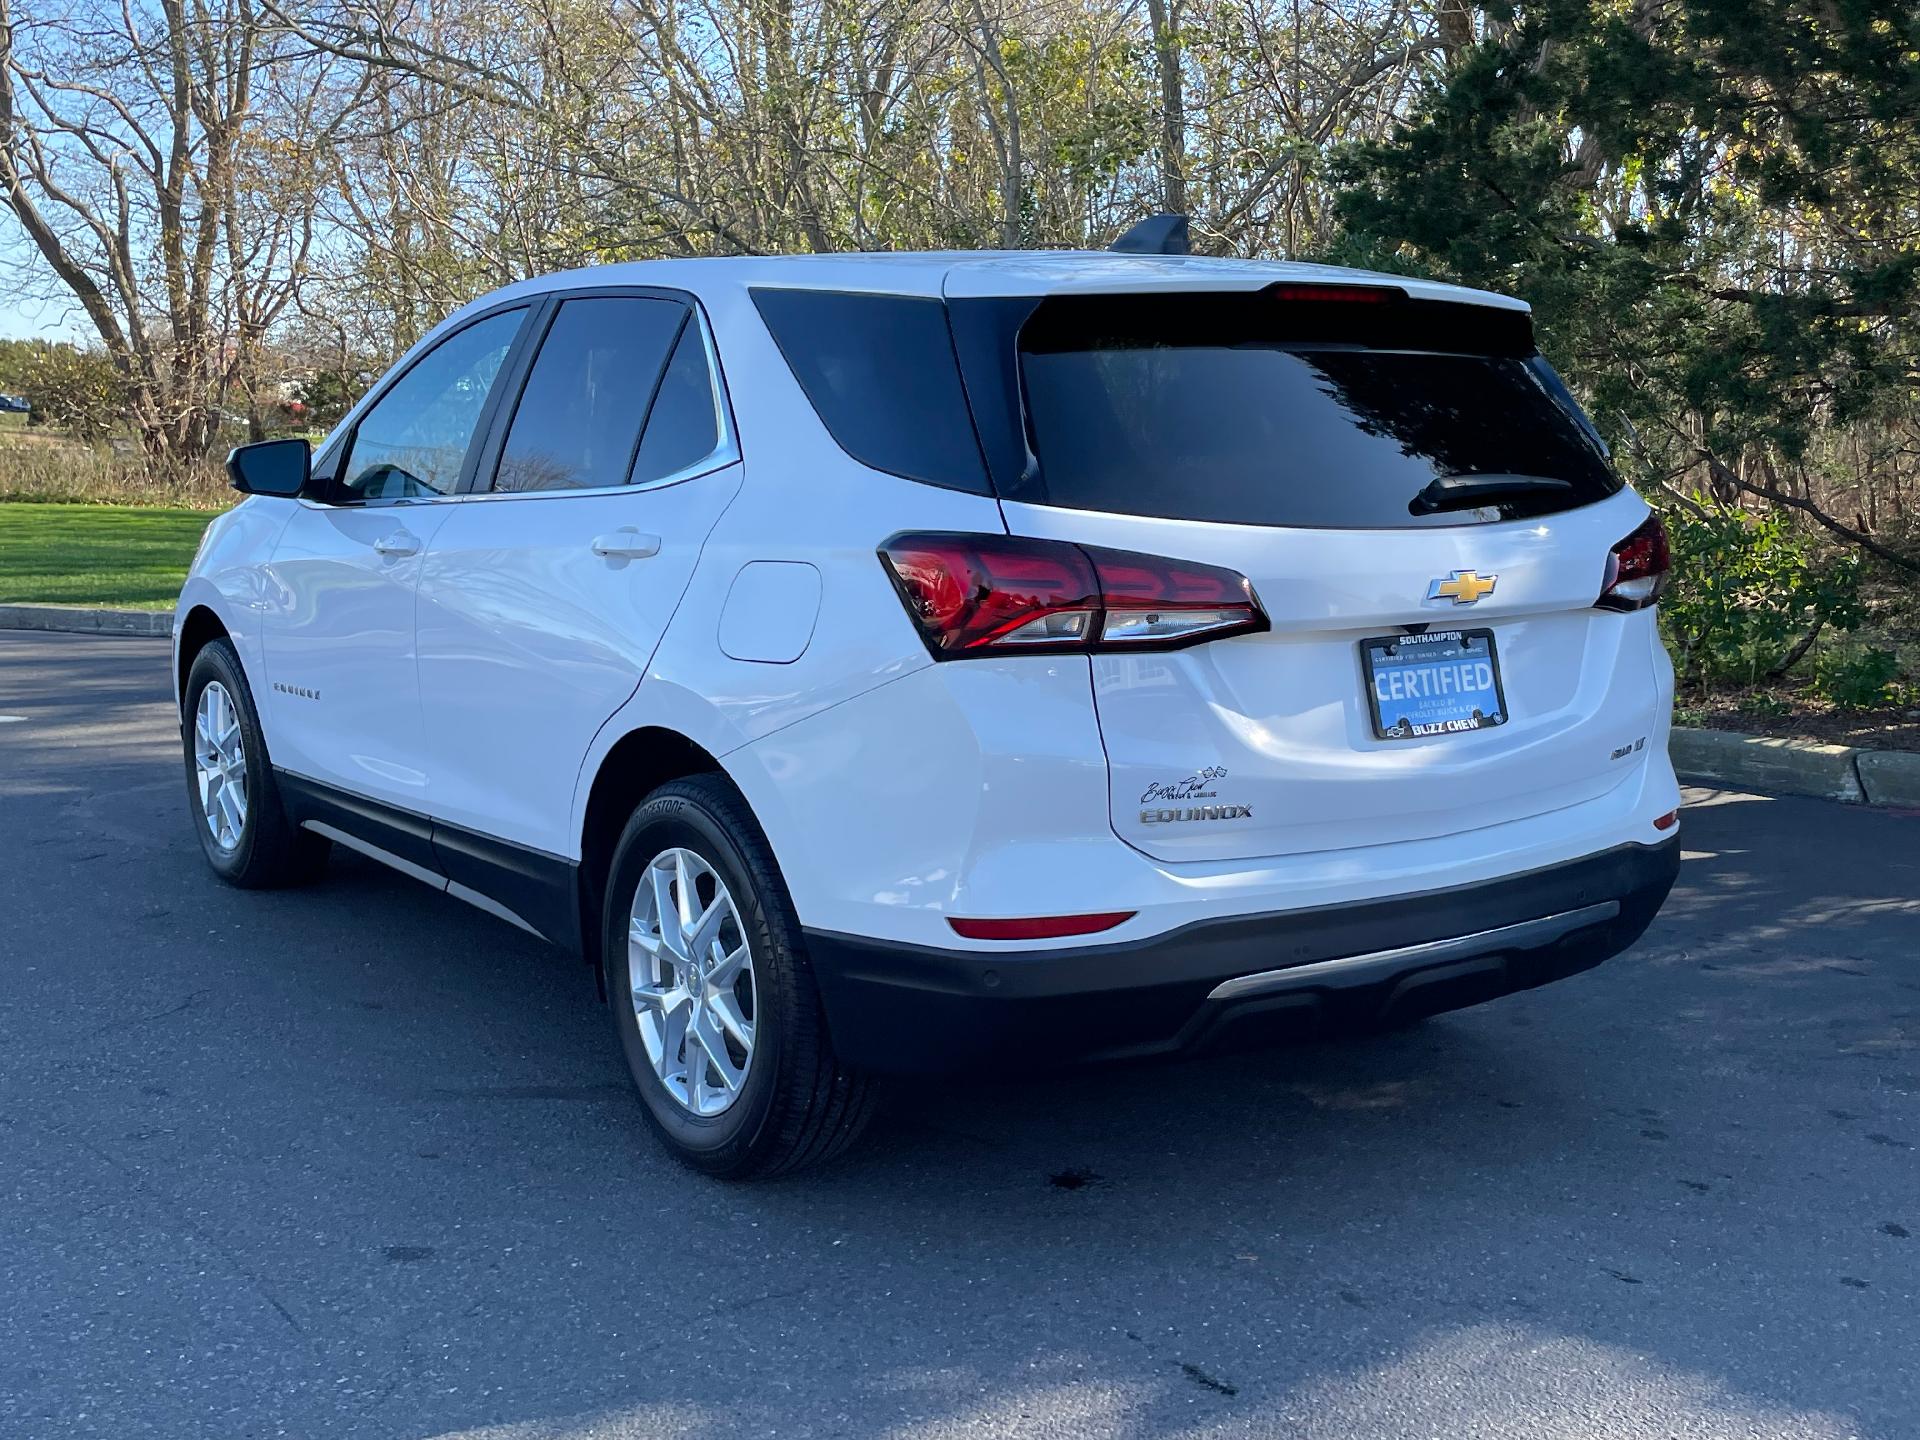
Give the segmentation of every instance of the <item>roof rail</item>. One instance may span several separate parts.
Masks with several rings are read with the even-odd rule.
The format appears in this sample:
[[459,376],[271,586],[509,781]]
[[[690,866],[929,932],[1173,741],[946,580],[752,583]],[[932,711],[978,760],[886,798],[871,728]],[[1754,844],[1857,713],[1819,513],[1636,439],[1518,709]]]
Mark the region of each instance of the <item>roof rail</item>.
[[1110,251],[1137,254],[1183,255],[1191,253],[1188,216],[1175,213],[1157,213],[1135,224],[1109,246]]

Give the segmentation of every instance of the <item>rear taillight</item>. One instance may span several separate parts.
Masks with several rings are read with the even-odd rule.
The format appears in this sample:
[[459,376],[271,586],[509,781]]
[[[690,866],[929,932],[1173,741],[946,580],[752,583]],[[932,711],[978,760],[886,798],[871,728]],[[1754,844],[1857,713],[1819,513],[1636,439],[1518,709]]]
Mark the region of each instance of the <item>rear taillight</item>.
[[1664,527],[1657,515],[1649,514],[1639,527],[1610,550],[1601,593],[1596,603],[1599,608],[1621,611],[1636,611],[1656,604],[1667,587],[1671,571],[1670,549]]
[[1009,652],[1045,653],[1170,649],[1269,628],[1245,577],[1221,568],[1052,540],[976,534],[920,533],[895,536],[878,551],[917,627],[936,659]]

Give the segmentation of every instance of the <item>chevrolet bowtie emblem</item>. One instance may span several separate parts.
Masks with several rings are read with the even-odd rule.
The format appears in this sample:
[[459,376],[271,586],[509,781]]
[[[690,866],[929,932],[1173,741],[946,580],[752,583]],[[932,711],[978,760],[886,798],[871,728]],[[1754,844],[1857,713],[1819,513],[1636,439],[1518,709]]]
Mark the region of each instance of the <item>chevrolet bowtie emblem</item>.
[[1427,597],[1429,601],[1451,599],[1455,605],[1471,605],[1494,591],[1497,583],[1497,575],[1481,576],[1470,570],[1453,570],[1448,578],[1432,580]]

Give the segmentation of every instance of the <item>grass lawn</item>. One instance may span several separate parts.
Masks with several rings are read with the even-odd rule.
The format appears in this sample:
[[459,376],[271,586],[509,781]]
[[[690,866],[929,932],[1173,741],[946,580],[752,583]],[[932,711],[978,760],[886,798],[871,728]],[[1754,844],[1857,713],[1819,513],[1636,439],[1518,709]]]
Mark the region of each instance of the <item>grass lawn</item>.
[[214,516],[207,511],[43,503],[0,503],[0,603],[27,602],[162,609],[173,606],[203,529]]

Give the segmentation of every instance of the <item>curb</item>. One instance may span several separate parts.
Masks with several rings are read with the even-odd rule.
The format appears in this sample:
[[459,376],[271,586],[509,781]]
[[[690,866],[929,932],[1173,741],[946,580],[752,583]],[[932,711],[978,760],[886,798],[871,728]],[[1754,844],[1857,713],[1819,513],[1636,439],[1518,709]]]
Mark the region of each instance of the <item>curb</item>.
[[174,617],[171,611],[155,611],[61,606],[44,604],[0,604],[0,631],[32,631],[158,637],[171,637]]
[[1676,727],[1671,732],[1670,753],[1676,771],[1683,780],[1782,794],[1811,796],[1848,803],[1920,808],[1920,752],[1881,751],[1725,731]]

